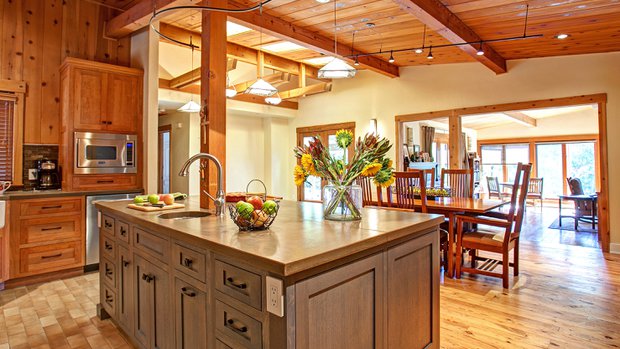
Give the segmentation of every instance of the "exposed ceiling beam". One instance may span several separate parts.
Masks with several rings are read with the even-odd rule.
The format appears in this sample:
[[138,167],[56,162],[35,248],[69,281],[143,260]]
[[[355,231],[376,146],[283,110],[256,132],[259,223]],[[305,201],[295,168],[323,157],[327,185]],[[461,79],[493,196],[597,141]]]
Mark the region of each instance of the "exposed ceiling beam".
[[[200,86],[195,84],[186,86],[182,88],[172,88],[170,85],[170,80],[163,79],[159,79],[159,88],[181,92],[190,93],[200,95]],[[248,94],[240,93],[231,99],[235,100],[265,105],[271,105],[265,102],[263,97]],[[284,100],[276,107],[298,110],[298,103],[293,101]]]
[[502,113],[514,121],[528,127],[536,127],[537,125],[537,121],[536,119],[531,117],[524,113],[516,111],[507,111]]
[[[188,5],[198,5],[203,0],[139,0],[137,3],[122,13],[106,22],[105,27],[105,33],[106,37],[115,38],[120,38],[128,35],[135,31],[147,26],[154,10],[161,10],[170,7]],[[162,14],[160,18],[166,15]]]
[[[299,62],[288,59],[265,52],[263,52],[264,60],[264,66],[267,68],[290,73],[295,75],[299,75]],[[227,54],[229,58],[233,58],[243,62],[256,65],[258,50],[230,42],[227,42]],[[200,37],[200,33],[189,30],[164,23],[160,23],[160,31],[165,35],[182,42],[189,42],[190,36],[196,38]],[[318,80],[318,69],[311,66],[306,66],[305,75]],[[162,42],[171,42],[161,38]]]
[[[181,88],[201,80],[200,79],[200,67],[174,78],[170,80],[170,86],[173,88]],[[229,59],[227,63],[227,71],[234,70],[236,67],[237,59]]]
[[[264,76],[262,79],[276,87],[282,84],[290,81],[291,73],[281,72],[279,73],[272,74]],[[257,79],[236,84],[234,86],[238,93],[242,93],[253,84]]]
[[[328,55],[334,55],[334,42],[333,38],[324,36],[305,28],[295,25],[280,18],[263,12],[262,16],[257,10],[252,12],[238,13],[229,13],[228,17],[230,21],[238,23],[258,31],[262,27],[265,34],[289,41],[305,47],[312,50]],[[399,77],[399,70],[398,66],[394,65],[375,56],[360,56],[359,61],[360,65],[366,68],[390,77]],[[363,52],[357,50],[353,50],[350,46],[339,44],[339,55],[346,55],[363,54]],[[229,0],[230,7],[241,8],[245,6]]]
[[279,92],[280,97],[284,100],[288,99],[301,97],[309,95],[321,93],[326,92],[330,92],[332,88],[332,83],[318,83],[310,86],[297,88],[291,90]]
[[[482,40],[475,32],[438,0],[392,0],[396,3],[404,10],[412,15],[425,24],[431,29],[452,43],[473,42],[478,42]],[[504,58],[492,48],[485,44],[483,47],[484,55],[478,56],[477,53],[480,45],[463,45],[457,46],[462,50],[498,74],[507,72],[506,62]]]

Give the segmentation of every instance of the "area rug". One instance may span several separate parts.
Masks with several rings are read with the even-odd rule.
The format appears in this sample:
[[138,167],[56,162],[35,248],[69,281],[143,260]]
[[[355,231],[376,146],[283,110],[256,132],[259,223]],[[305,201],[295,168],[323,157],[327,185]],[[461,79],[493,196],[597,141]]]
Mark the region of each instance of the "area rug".
[[[559,218],[554,221],[549,227],[551,229],[555,229],[569,231],[575,231],[574,226],[574,219],[567,217],[562,217],[562,227],[559,226]],[[592,224],[580,221],[578,227],[578,232],[583,232],[596,233],[598,229],[592,229]]]

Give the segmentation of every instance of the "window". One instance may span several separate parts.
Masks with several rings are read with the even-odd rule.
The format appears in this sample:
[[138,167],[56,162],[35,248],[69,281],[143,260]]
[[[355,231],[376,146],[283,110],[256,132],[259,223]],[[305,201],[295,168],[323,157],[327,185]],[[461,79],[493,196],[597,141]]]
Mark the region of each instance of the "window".
[[537,176],[544,178],[544,197],[551,198],[564,194],[570,194],[565,178],[572,177],[580,178],[583,187],[584,193],[591,194],[597,191],[597,178],[596,170],[597,161],[595,153],[595,142],[590,141],[586,142],[541,143],[536,145],[537,159]]
[[13,162],[14,132],[15,98],[10,96],[4,96],[0,95],[0,181],[13,181],[14,164]]
[[[516,169],[519,162],[524,163],[529,163],[529,144],[498,144],[494,145],[481,145],[481,158],[482,174],[484,178],[489,177],[497,177],[500,182],[512,182],[516,173]],[[485,179],[482,183],[486,183]]]
[[22,124],[24,112],[24,94],[26,91],[26,83],[9,80],[0,80],[0,181],[9,181],[16,185],[22,185],[22,153],[23,133]]

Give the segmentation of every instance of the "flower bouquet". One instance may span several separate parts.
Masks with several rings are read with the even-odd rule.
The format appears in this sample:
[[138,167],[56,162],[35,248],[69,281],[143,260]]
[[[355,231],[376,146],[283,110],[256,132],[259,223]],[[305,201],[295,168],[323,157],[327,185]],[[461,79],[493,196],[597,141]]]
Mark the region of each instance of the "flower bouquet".
[[[355,145],[353,159],[347,163],[345,159],[335,159],[324,145],[319,137],[313,137],[307,146],[301,146],[294,149],[295,156],[300,160],[300,164],[295,167],[294,172],[295,185],[299,186],[303,185],[309,176],[317,176],[328,181],[329,185],[325,186],[323,193],[324,217],[331,220],[361,220],[361,189],[356,183],[356,179],[361,176],[372,177],[375,184],[384,187],[390,186],[394,181],[392,162],[386,155],[391,147],[389,140],[373,134],[366,134],[363,138],[359,137]],[[336,133],[337,146],[342,149],[346,149],[353,143],[353,134],[347,130],[341,130]]]

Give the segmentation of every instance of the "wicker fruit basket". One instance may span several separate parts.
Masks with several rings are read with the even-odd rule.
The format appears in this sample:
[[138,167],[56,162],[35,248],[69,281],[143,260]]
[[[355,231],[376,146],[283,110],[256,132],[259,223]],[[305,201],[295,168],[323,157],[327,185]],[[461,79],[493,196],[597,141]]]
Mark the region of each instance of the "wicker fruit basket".
[[[279,204],[275,201],[268,198],[266,194],[267,191],[264,183],[258,179],[254,179],[247,184],[245,195],[239,195],[239,201],[227,203],[231,219],[242,231],[250,231],[265,230],[269,228],[276,218],[279,208]],[[248,194],[249,185],[254,182],[260,182],[265,190],[263,194]],[[247,202],[243,200],[252,201]]]

